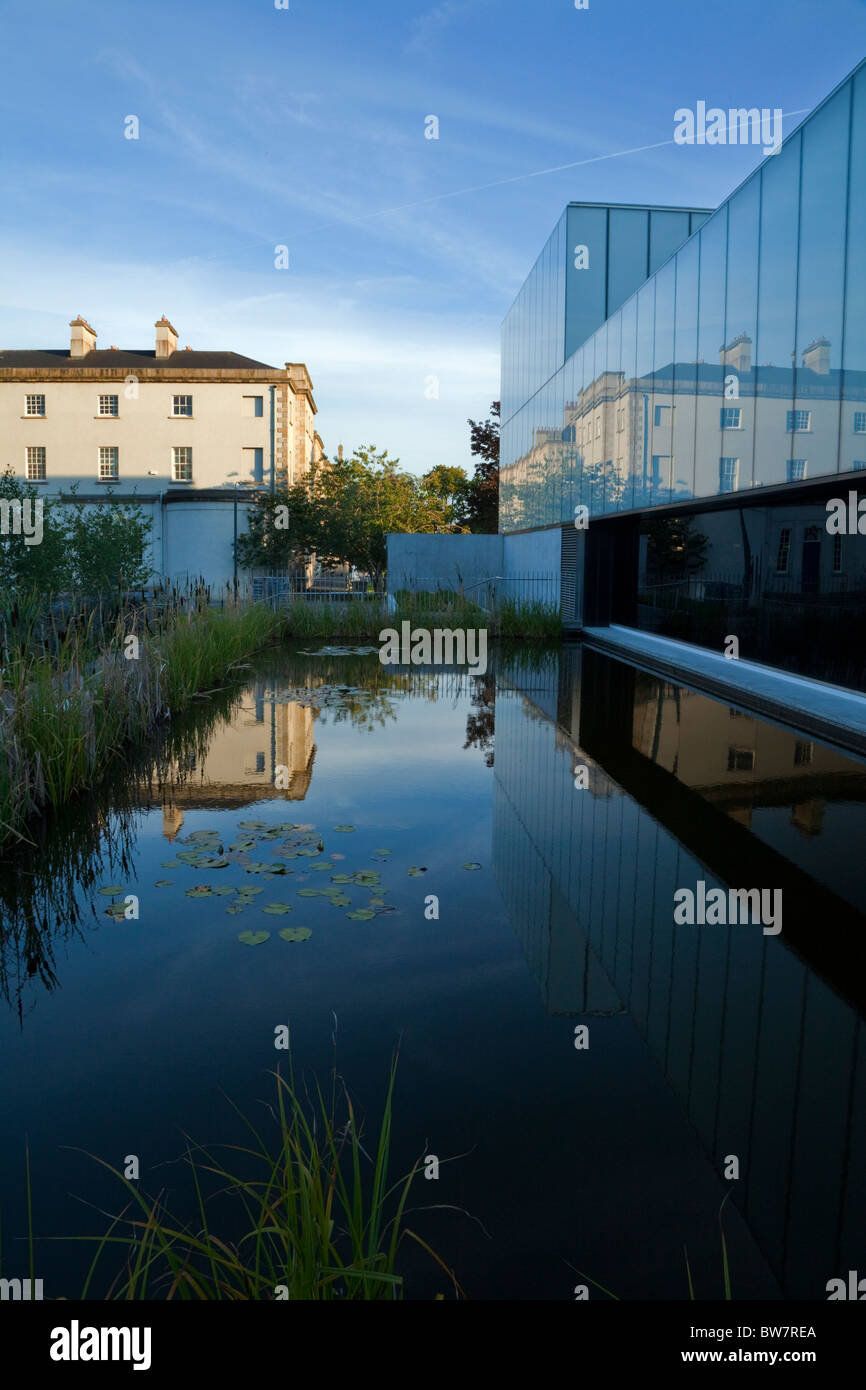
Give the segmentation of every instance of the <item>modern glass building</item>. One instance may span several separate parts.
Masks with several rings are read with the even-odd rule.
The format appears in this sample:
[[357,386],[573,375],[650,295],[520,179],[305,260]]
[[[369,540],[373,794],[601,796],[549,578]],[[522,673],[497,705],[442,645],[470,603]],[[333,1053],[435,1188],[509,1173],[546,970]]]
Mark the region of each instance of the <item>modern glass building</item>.
[[[856,527],[860,499],[866,528],[866,357],[866,62],[854,71],[715,212],[569,205],[502,326],[501,530],[528,558],[531,534],[560,530],[563,614],[577,626],[625,624],[721,651],[726,634],[738,633],[741,657],[866,690],[866,541]],[[536,534],[540,553],[551,554],[551,537]]]

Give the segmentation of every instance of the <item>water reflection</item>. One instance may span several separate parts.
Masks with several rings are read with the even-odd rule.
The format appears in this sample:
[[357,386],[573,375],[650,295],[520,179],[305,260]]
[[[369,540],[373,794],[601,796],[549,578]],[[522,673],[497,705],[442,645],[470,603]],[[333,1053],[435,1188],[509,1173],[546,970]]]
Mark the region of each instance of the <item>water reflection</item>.
[[[499,669],[494,807],[495,875],[549,1012],[602,1013],[622,1000],[696,1131],[717,1173],[722,1174],[728,1154],[741,1160],[734,1197],[789,1297],[821,1297],[825,1280],[861,1261],[866,1197],[864,987],[862,837],[866,768],[839,752],[593,653],[566,651],[557,671],[527,679],[513,669]],[[767,937],[758,926],[674,926],[673,892],[703,879],[709,886],[782,886],[786,909],[783,936]],[[588,786],[576,789],[575,769],[587,768]]]

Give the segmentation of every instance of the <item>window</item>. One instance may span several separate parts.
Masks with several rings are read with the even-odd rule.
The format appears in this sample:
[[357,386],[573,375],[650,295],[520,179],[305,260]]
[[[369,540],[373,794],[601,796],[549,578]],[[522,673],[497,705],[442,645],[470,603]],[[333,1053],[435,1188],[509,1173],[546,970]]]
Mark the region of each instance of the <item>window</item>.
[[791,533],[791,527],[783,527],[780,532],[776,563],[776,573],[787,573],[789,564]]
[[794,766],[806,766],[812,763],[813,759],[814,745],[811,741],[795,741],[794,758]]
[[254,417],[258,418],[263,416],[263,396],[243,396],[243,415],[247,417]]
[[617,409],[616,424],[617,432],[622,432],[624,429],[624,422],[625,412],[624,408]]
[[26,448],[26,478],[30,481],[42,481],[46,479],[46,450],[44,446],[32,446]]
[[837,574],[842,572],[842,536],[836,533],[833,537],[833,554],[832,571]]
[[192,448],[187,446],[172,448],[172,480],[178,482],[192,482]]
[[671,407],[667,405],[654,405],[654,427],[669,426],[671,422]]
[[733,747],[728,748],[728,771],[750,771],[754,769],[755,761],[755,754],[753,750]]
[[866,434],[866,411],[854,411],[854,434]]
[[602,421],[600,413],[596,418],[595,437],[597,439],[601,438],[602,426]]
[[243,454],[244,476],[256,484],[260,484],[264,481],[263,462],[263,448],[243,448]]
[[743,426],[741,424],[742,410],[740,407],[723,407],[720,411],[720,429],[739,429]]
[[807,459],[789,459],[787,462],[787,481],[790,482],[804,479],[806,477],[807,463]]
[[192,417],[193,411],[193,399],[191,395],[175,395],[173,398],[173,417]]
[[29,417],[45,417],[45,398],[44,394],[27,394],[25,397],[25,414]]
[[737,490],[738,483],[739,463],[739,457],[721,457],[719,461],[719,491],[724,493]]
[[118,403],[119,399],[117,395],[105,394],[100,394],[98,402],[98,413],[100,417],[117,417],[119,413]]
[[265,773],[265,753],[261,751],[256,753],[256,758],[255,769],[256,773]]
[[866,469],[866,460],[854,460],[852,466],[854,470],[862,470]]
[[811,411],[805,410],[792,410],[786,412],[786,428],[788,432],[807,432],[811,430]]
[[98,477],[100,481],[109,481],[118,479],[118,448],[114,446],[101,446],[98,451],[99,457],[98,463],[99,467]]

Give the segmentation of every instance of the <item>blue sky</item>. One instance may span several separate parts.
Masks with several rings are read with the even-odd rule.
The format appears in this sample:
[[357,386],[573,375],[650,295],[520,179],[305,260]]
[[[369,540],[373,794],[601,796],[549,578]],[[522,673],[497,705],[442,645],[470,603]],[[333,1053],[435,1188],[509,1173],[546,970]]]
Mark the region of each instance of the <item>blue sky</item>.
[[[185,346],[239,351],[269,362],[305,361],[312,375],[326,450],[375,442],[418,473],[440,462],[471,467],[466,416],[482,417],[499,391],[499,330],[503,316],[568,199],[714,206],[757,165],[759,148],[673,145],[673,111],[696,104],[811,110],[866,53],[866,4],[859,0],[741,0],[687,6],[680,0],[590,0],[589,11],[576,11],[572,0],[290,0],[290,10],[276,10],[272,0],[150,1],[145,5],[6,0],[0,31],[7,62],[0,98],[2,133],[0,340],[5,347],[66,346],[69,319],[81,312],[99,332],[99,346],[151,347],[154,319],[168,314]],[[290,246],[290,270],[273,267],[277,244]],[[124,117],[139,116],[140,140],[124,139]],[[424,139],[425,116],[439,118],[439,140]],[[663,141],[663,148],[602,158]]]

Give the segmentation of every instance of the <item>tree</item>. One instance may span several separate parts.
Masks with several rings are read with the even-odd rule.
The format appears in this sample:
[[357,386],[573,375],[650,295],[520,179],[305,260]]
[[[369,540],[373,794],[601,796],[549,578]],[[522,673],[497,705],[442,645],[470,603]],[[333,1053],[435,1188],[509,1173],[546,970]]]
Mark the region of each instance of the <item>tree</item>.
[[431,514],[435,511],[436,503],[441,503],[443,510],[443,519],[447,528],[454,531],[468,530],[466,512],[469,493],[471,485],[462,467],[439,464],[422,476],[421,483],[429,501]]
[[390,532],[421,532],[448,531],[452,526],[448,501],[437,491],[438,477],[433,486],[399,468],[399,461],[372,445],[357,448],[351,456],[335,460],[321,459],[300,482],[271,496],[258,497],[247,534],[238,541],[238,560],[245,568],[286,566],[303,556],[315,553],[323,563],[333,565],[347,563],[370,575],[377,587],[384,576],[387,556],[386,536]]
[[[145,561],[153,524],[137,503],[124,503],[117,501],[109,490],[105,501],[89,508],[82,503],[75,504],[67,521],[75,584],[83,593],[91,594],[125,590],[142,585],[148,580],[152,571]],[[77,484],[72,487],[73,494],[77,491]]]
[[40,495],[40,490],[32,485],[26,486],[9,467],[0,477],[0,588],[5,591],[56,593],[71,587],[73,579],[73,569],[69,543],[68,524],[62,505]]
[[473,478],[469,481],[466,510],[467,521],[472,532],[495,533],[498,529],[499,485],[500,401],[495,401],[490,405],[491,417],[479,423],[469,418],[471,455],[478,457]]

